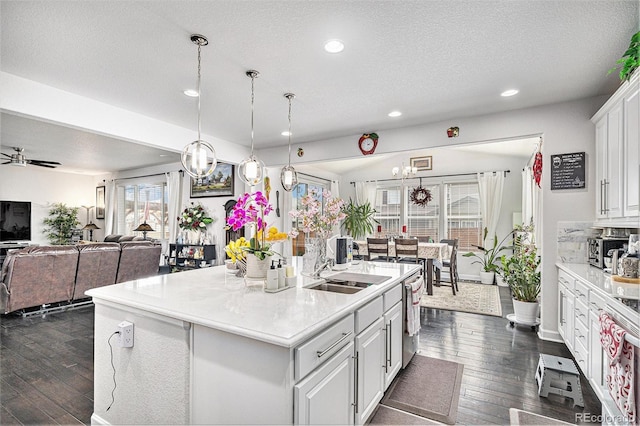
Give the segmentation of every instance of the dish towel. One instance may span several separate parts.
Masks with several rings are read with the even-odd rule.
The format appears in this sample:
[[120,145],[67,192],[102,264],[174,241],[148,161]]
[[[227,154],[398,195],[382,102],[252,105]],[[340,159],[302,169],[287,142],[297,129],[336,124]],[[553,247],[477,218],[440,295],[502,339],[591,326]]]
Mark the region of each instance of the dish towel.
[[608,390],[616,405],[627,419],[630,424],[635,424],[636,414],[634,387],[634,346],[625,339],[626,331],[615,323],[614,319],[607,312],[601,311],[599,315],[600,329],[600,342],[607,355],[609,367],[606,379]]
[[420,299],[424,291],[424,277],[420,277],[408,285],[411,285],[411,298],[407,302],[407,331],[410,337],[419,332],[421,327],[420,320]]

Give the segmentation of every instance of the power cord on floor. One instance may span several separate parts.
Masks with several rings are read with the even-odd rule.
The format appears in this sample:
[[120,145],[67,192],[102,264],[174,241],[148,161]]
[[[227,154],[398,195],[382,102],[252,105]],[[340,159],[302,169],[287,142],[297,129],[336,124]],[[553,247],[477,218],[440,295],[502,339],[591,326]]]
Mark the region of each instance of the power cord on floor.
[[106,411],[110,411],[109,410],[115,401],[115,399],[114,394],[117,387],[116,378],[116,371],[115,366],[113,360],[113,349],[111,343],[111,338],[116,335],[121,333],[118,331],[116,331],[112,333],[108,339],[108,343],[110,350],[110,360],[113,371],[113,377],[114,387],[112,390],[111,395],[112,399],[111,402],[106,410]]

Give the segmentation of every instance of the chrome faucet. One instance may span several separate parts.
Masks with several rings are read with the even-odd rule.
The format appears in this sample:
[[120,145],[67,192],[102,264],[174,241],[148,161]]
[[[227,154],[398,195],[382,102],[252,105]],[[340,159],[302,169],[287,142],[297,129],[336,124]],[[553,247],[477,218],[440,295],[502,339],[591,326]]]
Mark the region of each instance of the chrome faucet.
[[320,278],[320,273],[325,269],[334,265],[334,259],[330,258],[328,258],[322,263],[317,268],[314,272],[313,271],[312,277],[316,278]]

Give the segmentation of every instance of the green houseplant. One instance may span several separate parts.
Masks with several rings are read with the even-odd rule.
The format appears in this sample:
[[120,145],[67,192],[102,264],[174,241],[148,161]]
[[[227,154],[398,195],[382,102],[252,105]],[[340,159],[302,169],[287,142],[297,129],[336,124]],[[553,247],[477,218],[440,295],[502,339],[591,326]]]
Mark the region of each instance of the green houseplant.
[[536,324],[538,306],[538,299],[541,287],[541,277],[539,269],[540,259],[537,254],[536,246],[532,244],[523,244],[521,236],[516,236],[514,244],[514,253],[510,258],[503,255],[501,259],[503,276],[510,288],[513,296],[514,310],[517,322],[525,324]]
[[374,232],[374,224],[379,223],[374,217],[376,211],[371,205],[369,200],[362,204],[358,204],[351,199],[350,199],[348,204],[344,206],[343,211],[346,216],[342,223],[343,229],[351,236],[355,239],[369,235]]
[[634,72],[640,65],[640,30],[631,37],[630,45],[621,58],[617,61],[617,65],[609,70],[608,75],[620,68],[619,75],[621,81],[625,81],[630,79]]
[[62,203],[54,203],[49,211],[49,216],[43,220],[44,224],[47,226],[44,231],[50,243],[54,245],[68,245],[71,243],[72,231],[80,223],[77,218],[79,207],[69,207]]
[[[469,252],[462,255],[465,257],[473,257],[477,259],[472,262],[472,264],[479,263],[482,269],[480,273],[481,275],[481,282],[484,284],[493,284],[495,276],[495,273],[499,271],[500,266],[499,262],[500,258],[500,253],[505,250],[511,247],[509,246],[504,246],[505,241],[509,238],[511,234],[506,235],[498,244],[498,237],[494,233],[493,244],[493,248],[486,248],[482,246],[474,245],[473,246],[479,249],[481,253],[475,252]],[[488,229],[484,227],[483,241],[487,239]]]

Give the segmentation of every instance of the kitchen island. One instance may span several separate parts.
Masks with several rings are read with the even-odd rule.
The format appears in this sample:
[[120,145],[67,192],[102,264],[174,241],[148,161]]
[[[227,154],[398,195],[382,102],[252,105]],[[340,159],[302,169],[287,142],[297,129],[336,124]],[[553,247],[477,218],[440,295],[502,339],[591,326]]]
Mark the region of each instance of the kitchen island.
[[[93,424],[259,424],[317,423],[336,418],[345,423],[362,423],[373,409],[364,402],[378,401],[382,391],[357,386],[357,372],[366,373],[368,364],[376,363],[385,384],[398,369],[387,364],[387,357],[397,357],[399,337],[391,338],[391,328],[397,329],[401,283],[421,270],[417,265],[373,262],[362,262],[347,272],[389,277],[385,281],[352,294],[343,294],[305,288],[319,280],[298,275],[296,287],[276,293],[265,293],[260,285],[248,286],[221,266],[153,277],[94,289],[87,292],[95,302],[94,367],[94,403]],[[116,331],[123,320],[134,324],[133,348],[121,347]],[[329,386],[319,390],[317,374],[327,369]],[[325,396],[316,403],[313,393]],[[361,365],[357,361],[358,354],[362,354]],[[377,374],[369,383],[378,381]]]

